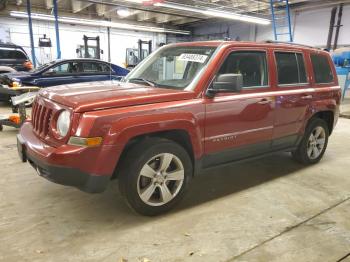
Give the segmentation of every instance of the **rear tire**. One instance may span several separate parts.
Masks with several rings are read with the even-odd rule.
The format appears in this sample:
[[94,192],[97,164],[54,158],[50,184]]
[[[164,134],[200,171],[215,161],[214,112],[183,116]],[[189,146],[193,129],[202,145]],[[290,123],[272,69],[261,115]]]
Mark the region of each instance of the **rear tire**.
[[296,150],[292,154],[293,158],[298,162],[304,164],[314,164],[320,161],[324,154],[327,147],[329,134],[329,129],[327,123],[323,120],[319,118],[312,118],[309,122],[307,126],[303,137]]
[[147,138],[132,147],[127,153],[121,167],[119,177],[119,187],[121,191],[130,207],[142,215],[153,216],[166,212],[173,208],[182,198],[193,174],[193,167],[191,159],[185,149],[181,146],[173,141],[161,138]]

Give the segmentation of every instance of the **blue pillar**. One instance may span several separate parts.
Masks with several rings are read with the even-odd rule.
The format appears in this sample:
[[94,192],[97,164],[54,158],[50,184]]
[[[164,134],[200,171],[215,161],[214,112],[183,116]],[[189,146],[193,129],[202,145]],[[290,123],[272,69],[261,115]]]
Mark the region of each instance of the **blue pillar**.
[[55,26],[56,40],[57,58],[58,59],[62,58],[61,57],[60,40],[59,32],[58,15],[57,0],[53,0],[53,9],[55,20]]
[[29,29],[30,39],[31,49],[32,61],[35,68],[36,66],[36,61],[35,50],[34,43],[33,30],[32,26],[31,9],[31,1],[29,0],[27,0],[27,7],[28,21]]
[[289,0],[286,0],[286,9],[288,22],[288,26],[290,42],[293,42],[293,36],[291,24],[290,9],[289,4]]

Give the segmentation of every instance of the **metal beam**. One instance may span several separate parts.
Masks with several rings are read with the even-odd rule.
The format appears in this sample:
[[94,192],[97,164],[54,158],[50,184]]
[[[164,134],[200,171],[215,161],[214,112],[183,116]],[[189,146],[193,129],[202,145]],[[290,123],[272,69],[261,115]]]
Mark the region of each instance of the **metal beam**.
[[61,57],[60,40],[59,31],[58,14],[57,0],[52,0],[53,4],[53,9],[55,20],[55,27],[56,41],[57,59],[60,59]]
[[27,0],[27,8],[28,22],[30,38],[31,49],[32,61],[35,68],[36,66],[36,60],[35,51],[34,40],[32,24],[31,9],[31,1],[29,0]]
[[[45,5],[46,9],[52,9],[54,7],[53,2],[52,0],[45,0]],[[57,3],[61,2],[63,0],[57,0]]]
[[137,15],[137,21],[142,22],[151,20],[157,17],[157,15],[153,13],[149,12],[142,12],[138,14]]
[[97,15],[100,16],[104,16],[105,14],[116,10],[119,7],[112,7],[112,8],[107,6],[107,5],[96,4],[95,6]]
[[88,7],[92,5],[94,3],[88,2],[79,1],[77,0],[73,0],[75,1],[71,1],[72,5],[72,11],[73,13],[77,13]]
[[178,20],[177,20],[171,23],[174,25],[181,25],[194,22],[199,21],[202,19],[188,18],[183,18]]
[[157,16],[156,19],[156,23],[167,23],[183,19],[184,18],[176,16],[168,15],[163,15],[161,16]]
[[143,7],[142,5],[128,4],[125,2],[119,0],[117,1],[112,2],[103,0],[80,0],[80,2],[82,2],[94,4],[101,4],[109,6],[113,6],[129,8],[135,10],[141,11],[150,12],[157,14],[174,15],[182,17],[193,18],[199,19],[203,19],[206,17],[203,15],[193,15],[182,13],[184,12],[177,11],[171,10],[173,11],[165,11],[158,9],[151,9],[147,7]]

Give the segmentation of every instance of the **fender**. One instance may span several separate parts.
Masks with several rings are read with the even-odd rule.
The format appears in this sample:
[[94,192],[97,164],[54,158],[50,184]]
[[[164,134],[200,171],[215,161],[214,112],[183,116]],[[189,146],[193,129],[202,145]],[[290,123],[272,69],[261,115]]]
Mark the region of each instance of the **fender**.
[[198,120],[190,113],[186,113],[182,112],[180,116],[178,113],[163,113],[157,114],[136,116],[122,119],[113,124],[109,132],[109,136],[106,137],[105,144],[117,145],[122,148],[133,138],[142,135],[174,130],[183,130],[189,135],[193,150],[194,155],[196,159],[200,158],[203,153],[202,137],[201,126]]
[[80,115],[79,125],[73,128],[72,135],[86,137],[103,136],[104,140],[104,145],[117,145],[119,149],[124,149],[125,145],[132,139],[138,136],[152,134],[166,131],[177,130],[183,130],[188,134],[191,141],[193,152],[195,158],[200,158],[204,152],[203,138],[204,134],[204,106],[201,99],[182,101],[181,103],[174,101],[151,105],[143,105],[134,107],[110,109],[84,113]]
[[303,135],[306,128],[307,124],[312,117],[318,113],[322,112],[329,111],[333,112],[334,118],[333,128],[336,123],[339,114],[340,98],[338,95],[339,92],[335,91],[334,96],[327,99],[322,98],[322,99],[312,101],[305,114],[305,120],[303,125],[299,133]]

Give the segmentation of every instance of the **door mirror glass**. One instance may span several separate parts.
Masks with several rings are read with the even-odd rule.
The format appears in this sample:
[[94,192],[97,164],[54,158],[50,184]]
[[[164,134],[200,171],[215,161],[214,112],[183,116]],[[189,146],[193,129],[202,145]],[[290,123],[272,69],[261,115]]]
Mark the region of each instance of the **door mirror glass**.
[[55,75],[56,73],[56,71],[51,68],[47,70],[44,74],[45,75]]
[[243,78],[242,74],[219,74],[213,83],[211,88],[209,90],[215,93],[222,92],[240,92],[242,88],[243,84]]

